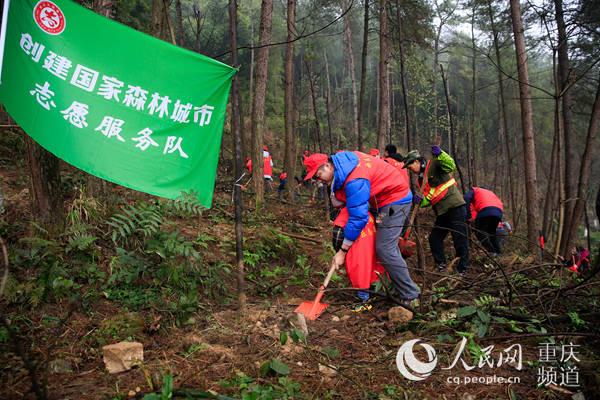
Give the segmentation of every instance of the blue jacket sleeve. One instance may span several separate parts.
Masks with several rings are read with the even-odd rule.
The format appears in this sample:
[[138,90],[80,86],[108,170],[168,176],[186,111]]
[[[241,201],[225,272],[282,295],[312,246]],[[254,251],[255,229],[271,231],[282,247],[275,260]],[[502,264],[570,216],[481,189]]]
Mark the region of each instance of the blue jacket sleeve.
[[467,215],[467,221],[471,221],[471,204],[473,200],[474,196],[474,191],[475,190],[471,189],[464,195],[466,213]]
[[467,204],[467,209],[468,207],[472,201],[474,196],[474,193],[473,189],[472,189],[465,193],[464,198],[464,199]]
[[353,241],[357,239],[368,221],[369,215],[368,216],[370,193],[370,183],[367,179],[355,179],[347,183],[345,188],[346,198],[346,204],[349,214],[349,218],[344,230],[344,237],[346,241]]

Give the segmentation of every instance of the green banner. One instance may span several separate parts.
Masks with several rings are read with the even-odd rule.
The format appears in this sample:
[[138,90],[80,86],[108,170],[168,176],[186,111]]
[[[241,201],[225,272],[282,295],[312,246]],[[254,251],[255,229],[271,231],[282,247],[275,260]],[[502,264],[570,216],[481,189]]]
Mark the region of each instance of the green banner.
[[211,207],[213,190],[231,79],[237,70],[215,60],[169,44],[98,15],[68,0],[5,0],[2,31],[3,54],[0,89],[0,101],[25,132],[46,149],[67,162],[91,174],[133,189],[168,198],[176,198],[184,191],[197,191],[200,202],[207,207]]

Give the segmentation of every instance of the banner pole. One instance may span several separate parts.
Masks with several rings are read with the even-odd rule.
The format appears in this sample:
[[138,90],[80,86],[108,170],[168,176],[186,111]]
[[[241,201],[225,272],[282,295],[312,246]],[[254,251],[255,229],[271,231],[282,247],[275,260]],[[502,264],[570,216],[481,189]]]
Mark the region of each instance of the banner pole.
[[7,22],[10,0],[4,0],[4,4],[2,16],[2,22],[0,30],[0,85],[2,82],[2,72],[3,66],[4,52],[6,37]]

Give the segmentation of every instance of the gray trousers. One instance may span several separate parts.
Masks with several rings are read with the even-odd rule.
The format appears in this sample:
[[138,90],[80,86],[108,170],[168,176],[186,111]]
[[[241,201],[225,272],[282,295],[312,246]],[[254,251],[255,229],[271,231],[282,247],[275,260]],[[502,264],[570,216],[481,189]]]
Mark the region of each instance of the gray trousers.
[[390,277],[394,287],[402,299],[409,300],[417,298],[420,293],[420,289],[411,279],[407,264],[401,254],[398,243],[403,226],[410,212],[411,207],[411,203],[406,204],[398,204],[386,206],[379,211],[376,235],[376,250],[377,258],[383,265]]

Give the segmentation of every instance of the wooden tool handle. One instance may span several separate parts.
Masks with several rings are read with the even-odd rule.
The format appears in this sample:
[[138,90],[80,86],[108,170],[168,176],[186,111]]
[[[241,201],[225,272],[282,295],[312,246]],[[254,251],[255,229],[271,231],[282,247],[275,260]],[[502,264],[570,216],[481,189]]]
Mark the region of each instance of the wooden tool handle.
[[335,263],[332,262],[332,264],[325,279],[323,283],[323,289],[325,289],[327,287],[332,276],[335,271],[336,267]]
[[416,215],[419,208],[418,204],[417,206],[416,204],[415,206],[411,212],[411,214],[409,218],[408,228],[406,230],[403,236],[404,239],[407,239],[410,234],[414,221]]

